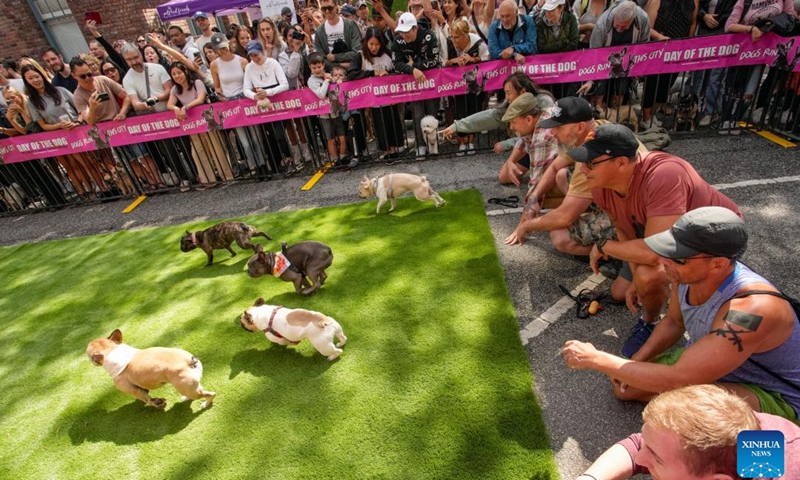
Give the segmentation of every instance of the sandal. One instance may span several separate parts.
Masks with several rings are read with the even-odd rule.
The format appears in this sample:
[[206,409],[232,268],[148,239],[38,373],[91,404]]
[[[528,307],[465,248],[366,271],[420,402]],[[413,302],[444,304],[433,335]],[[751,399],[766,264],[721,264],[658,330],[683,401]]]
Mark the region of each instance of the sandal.
[[496,204],[512,208],[517,208],[519,203],[519,196],[514,195],[503,198],[491,198],[486,201],[490,204]]

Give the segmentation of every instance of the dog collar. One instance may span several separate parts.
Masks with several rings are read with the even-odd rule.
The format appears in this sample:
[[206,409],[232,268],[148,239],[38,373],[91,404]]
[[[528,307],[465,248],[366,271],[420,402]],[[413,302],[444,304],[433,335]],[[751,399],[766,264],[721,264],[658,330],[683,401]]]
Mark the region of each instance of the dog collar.
[[197,232],[192,232],[191,235],[192,244],[193,246],[197,246],[196,233]]
[[267,328],[262,331],[265,333],[270,333],[275,337],[283,339],[292,344],[296,344],[301,343],[298,341],[292,341],[287,339],[279,333],[273,329],[273,324],[274,318],[276,314],[279,309],[283,308],[283,306],[276,306],[272,311],[268,324]]
[[272,275],[278,277],[288,269],[292,267],[291,262],[280,252],[276,252],[274,255],[273,266],[272,271]]

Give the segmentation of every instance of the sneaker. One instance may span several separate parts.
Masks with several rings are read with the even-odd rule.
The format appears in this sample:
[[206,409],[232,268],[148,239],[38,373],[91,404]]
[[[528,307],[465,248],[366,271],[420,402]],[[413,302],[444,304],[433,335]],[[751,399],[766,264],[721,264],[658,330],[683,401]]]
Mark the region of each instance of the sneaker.
[[468,155],[472,155],[476,154],[475,147],[475,145],[473,144],[468,144],[467,153]]
[[631,331],[631,334],[625,342],[622,348],[621,353],[623,357],[629,359],[647,342],[655,327],[655,323],[647,323],[643,321],[643,317],[640,317]]
[[650,119],[649,121],[644,121],[644,125],[646,125],[648,129],[649,128],[660,127],[662,126],[662,122],[657,118],[655,114],[653,114]]
[[698,123],[699,128],[700,127],[707,127],[711,124],[712,120],[712,115],[708,113],[705,113],[701,118]]
[[358,158],[356,158],[354,157],[349,163],[347,166],[352,169],[358,166],[359,162]]
[[464,156],[467,149],[467,145],[465,144],[461,144],[459,147],[459,151],[457,154],[458,157]]
[[423,156],[427,155],[427,148],[423,146],[419,146],[421,147],[417,147],[417,153],[419,156]]

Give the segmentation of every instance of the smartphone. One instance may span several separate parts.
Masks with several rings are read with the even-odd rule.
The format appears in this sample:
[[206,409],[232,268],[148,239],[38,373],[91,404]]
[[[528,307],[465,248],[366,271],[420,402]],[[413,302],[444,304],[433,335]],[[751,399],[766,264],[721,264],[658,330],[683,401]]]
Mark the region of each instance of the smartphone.
[[107,101],[110,99],[109,94],[108,92],[102,92],[98,94],[98,101],[103,102]]
[[194,52],[194,58],[197,59],[202,58],[200,52]]
[[87,21],[90,20],[94,20],[98,25],[102,24],[100,13],[96,11],[88,11],[90,12],[86,12],[85,17]]

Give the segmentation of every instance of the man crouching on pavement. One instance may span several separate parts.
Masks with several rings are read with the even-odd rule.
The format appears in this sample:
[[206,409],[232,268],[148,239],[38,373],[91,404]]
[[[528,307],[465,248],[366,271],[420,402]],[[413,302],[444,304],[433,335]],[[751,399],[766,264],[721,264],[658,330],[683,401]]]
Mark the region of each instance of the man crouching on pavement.
[[[670,230],[644,238],[644,244],[658,256],[672,285],[669,310],[642,348],[629,360],[598,350],[591,344],[573,340],[566,343],[562,355],[570,368],[599,370],[611,378],[615,396],[622,400],[648,401],[658,393],[689,385],[715,383],[742,398],[756,411],[780,416],[796,422],[800,408],[800,329],[796,312],[788,300],[769,282],[738,261],[747,246],[748,234],[740,217],[724,207],[702,207],[684,214]],[[688,346],[667,352],[682,339],[685,332],[689,334]]]

